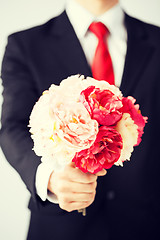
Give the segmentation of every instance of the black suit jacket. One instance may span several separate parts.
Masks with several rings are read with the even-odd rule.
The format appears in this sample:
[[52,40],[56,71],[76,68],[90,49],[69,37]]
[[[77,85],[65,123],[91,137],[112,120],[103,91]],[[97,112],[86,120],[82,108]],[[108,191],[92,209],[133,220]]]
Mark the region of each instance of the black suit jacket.
[[[49,201],[42,202],[35,192],[35,178],[36,170],[40,162],[40,158],[36,156],[32,150],[33,144],[27,127],[31,111],[33,106],[43,91],[49,87],[52,83],[59,84],[61,80],[71,75],[79,73],[88,76],[92,76],[90,67],[88,65],[85,55],[65,12],[59,16],[54,18],[45,24],[40,26],[11,35],[8,39],[8,43],[4,57],[2,67],[2,76],[4,89],[3,94],[4,99],[2,111],[2,128],[0,134],[0,143],[3,151],[7,159],[10,163],[18,172],[31,193],[31,200],[29,206],[34,216],[38,216],[38,219],[44,219],[42,227],[38,229],[39,233],[38,239],[50,239],[53,233],[54,239],[78,239],[95,239],[102,237],[111,240],[124,239],[122,240],[144,239],[149,237],[156,240],[160,235],[159,231],[160,215],[160,159],[159,155],[160,131],[160,125],[159,121],[160,117],[160,100],[159,96],[160,84],[160,32],[159,28],[142,22],[126,15],[126,24],[128,35],[128,44],[125,64],[121,87],[122,92],[126,96],[131,95],[136,98],[141,107],[143,116],[148,116],[148,123],[140,146],[136,147],[130,162],[124,164],[123,168],[114,166],[108,172],[107,176],[98,179],[98,184],[96,198],[93,204],[87,208],[87,216],[83,217],[75,211],[71,213],[61,210],[58,205],[47,202]],[[44,236],[45,224],[52,224],[53,228],[51,232],[48,230],[48,238]]]

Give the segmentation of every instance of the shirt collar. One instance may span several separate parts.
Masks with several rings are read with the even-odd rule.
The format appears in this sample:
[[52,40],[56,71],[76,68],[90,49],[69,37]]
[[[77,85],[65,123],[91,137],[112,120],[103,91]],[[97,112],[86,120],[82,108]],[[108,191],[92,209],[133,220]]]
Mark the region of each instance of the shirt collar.
[[87,32],[88,28],[93,21],[100,21],[104,24],[106,25],[112,35],[120,38],[124,38],[125,34],[124,17],[124,13],[122,9],[119,4],[117,4],[112,8],[103,14],[97,17],[96,17],[80,5],[80,4],[73,0],[68,0],[66,4],[66,11],[70,21],[79,39],[84,38]]

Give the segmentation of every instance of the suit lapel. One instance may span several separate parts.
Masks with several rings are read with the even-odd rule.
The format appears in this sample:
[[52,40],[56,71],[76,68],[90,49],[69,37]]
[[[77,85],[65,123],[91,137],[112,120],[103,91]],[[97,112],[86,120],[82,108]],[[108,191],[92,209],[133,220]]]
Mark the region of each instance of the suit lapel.
[[74,74],[82,74],[86,76],[90,76],[92,75],[91,70],[88,64],[80,43],[69,20],[65,11],[57,18],[57,20],[54,26],[54,30],[52,33],[54,34],[55,40],[56,38],[55,44],[57,44],[57,49],[58,53],[57,56],[60,57],[60,60],[63,66],[63,68],[68,76]]
[[[134,90],[141,79],[145,70],[149,64],[152,57],[154,51],[154,47],[150,43],[148,40],[148,37],[144,30],[142,25],[135,19],[127,15],[125,20],[128,36],[127,51],[124,69],[121,86],[120,88],[125,95],[133,95]],[[86,76],[92,76],[91,69],[87,62],[86,58],[79,41],[69,20],[65,11],[60,16],[58,16],[56,21],[53,26],[52,33],[54,36],[54,48],[57,52],[57,57],[60,58],[61,63],[62,67],[62,71],[66,71],[64,75],[69,76],[75,74],[82,74]]]
[[127,51],[124,69],[122,80],[122,83],[120,88],[124,94],[125,95],[132,95],[134,92],[134,90],[141,79],[143,75],[143,73],[149,64],[153,54],[154,50],[153,46],[149,43],[147,33],[146,35],[145,31],[140,23],[137,23],[137,20],[126,15],[126,25],[128,36]]

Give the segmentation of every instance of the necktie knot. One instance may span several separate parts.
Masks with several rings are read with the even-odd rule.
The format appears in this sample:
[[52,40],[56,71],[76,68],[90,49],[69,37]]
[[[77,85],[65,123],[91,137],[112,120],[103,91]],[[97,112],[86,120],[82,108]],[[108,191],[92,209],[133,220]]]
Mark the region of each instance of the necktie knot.
[[105,39],[103,38],[108,35],[109,32],[107,28],[103,23],[99,22],[94,22],[89,26],[89,30],[95,34],[99,40]]

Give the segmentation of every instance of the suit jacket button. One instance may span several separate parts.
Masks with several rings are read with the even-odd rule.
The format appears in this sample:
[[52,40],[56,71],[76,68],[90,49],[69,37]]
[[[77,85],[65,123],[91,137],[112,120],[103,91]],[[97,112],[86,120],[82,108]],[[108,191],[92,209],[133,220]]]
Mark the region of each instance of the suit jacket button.
[[112,190],[111,190],[107,192],[106,196],[107,200],[114,200],[115,198],[115,192]]

